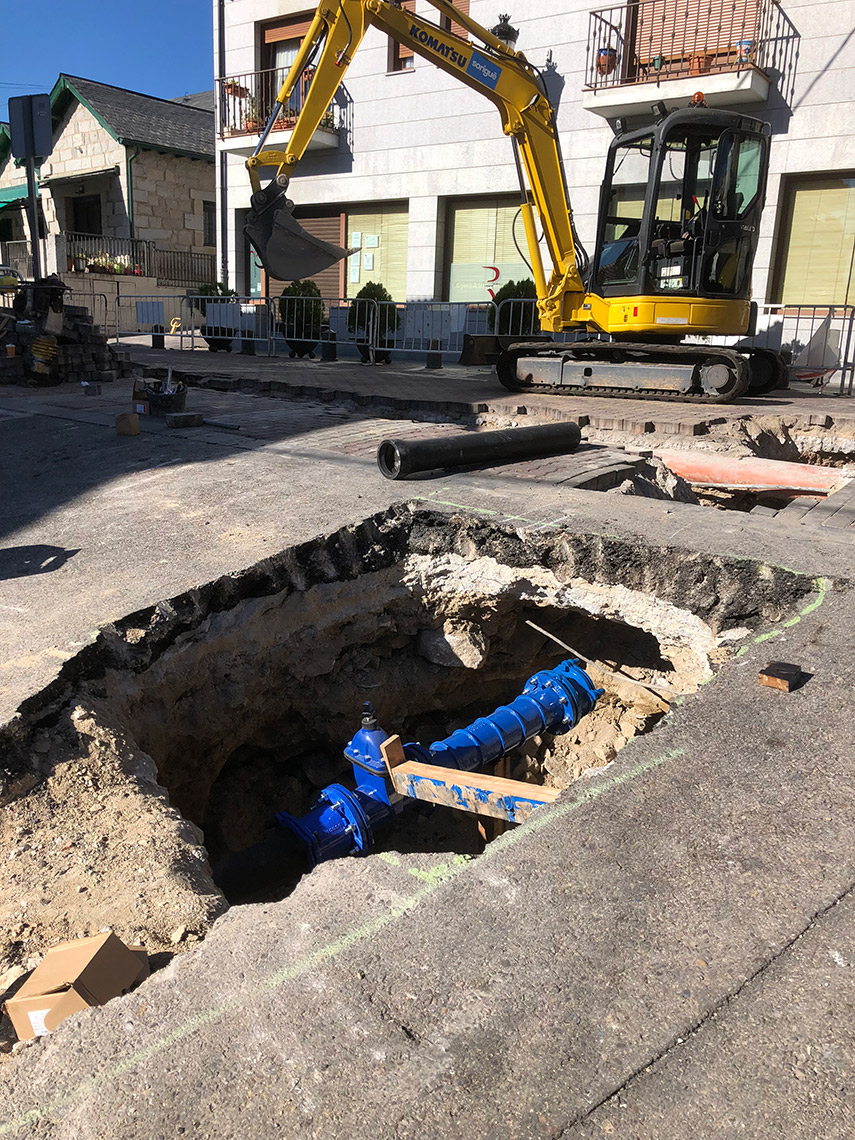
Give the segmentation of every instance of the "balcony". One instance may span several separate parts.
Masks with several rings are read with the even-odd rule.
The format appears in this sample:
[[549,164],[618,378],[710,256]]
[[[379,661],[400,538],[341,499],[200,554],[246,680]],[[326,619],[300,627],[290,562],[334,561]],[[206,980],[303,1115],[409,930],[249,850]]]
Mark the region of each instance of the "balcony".
[[[217,80],[219,135],[223,148],[238,155],[249,156],[254,152],[259,138],[274,107],[276,97],[287,75],[287,69],[271,69]],[[301,77],[298,85],[280,115],[267,141],[269,148],[280,149],[286,145],[304,103],[314,70],[308,68]],[[336,150],[339,145],[340,132],[344,120],[345,102],[340,91],[327,111],[308,145],[308,150]]]
[[774,58],[788,38],[782,34],[782,12],[773,0],[675,0],[639,0],[590,12],[583,105],[590,111],[608,118],[648,113],[651,105],[659,100],[687,103],[695,92],[702,91],[710,107],[766,102],[771,86],[769,75],[779,62]]
[[157,247],[153,241],[73,233],[67,233],[59,237],[64,243],[67,272],[96,274],[106,278],[117,276],[142,276],[154,278],[160,286],[191,287],[215,281],[217,276],[215,255],[191,250],[165,250]]

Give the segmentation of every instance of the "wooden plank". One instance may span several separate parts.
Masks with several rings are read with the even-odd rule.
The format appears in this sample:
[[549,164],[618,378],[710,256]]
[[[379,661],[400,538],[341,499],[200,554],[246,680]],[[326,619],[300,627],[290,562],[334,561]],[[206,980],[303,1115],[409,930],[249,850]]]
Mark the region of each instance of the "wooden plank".
[[553,802],[559,794],[557,789],[546,788],[500,777],[408,761],[390,767],[389,772],[396,791],[405,796],[518,823],[527,818],[535,808]]
[[394,785],[394,769],[405,762],[406,758],[402,742],[400,736],[396,734],[386,739],[380,746],[381,754],[386,765],[387,771]]

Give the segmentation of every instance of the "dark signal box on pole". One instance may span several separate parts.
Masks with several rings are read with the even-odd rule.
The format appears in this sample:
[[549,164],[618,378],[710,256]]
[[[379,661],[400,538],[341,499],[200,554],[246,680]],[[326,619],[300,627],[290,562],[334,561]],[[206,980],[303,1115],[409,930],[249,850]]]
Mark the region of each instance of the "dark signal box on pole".
[[8,102],[12,155],[18,159],[44,159],[52,153],[53,146],[50,96],[46,93],[9,98]]

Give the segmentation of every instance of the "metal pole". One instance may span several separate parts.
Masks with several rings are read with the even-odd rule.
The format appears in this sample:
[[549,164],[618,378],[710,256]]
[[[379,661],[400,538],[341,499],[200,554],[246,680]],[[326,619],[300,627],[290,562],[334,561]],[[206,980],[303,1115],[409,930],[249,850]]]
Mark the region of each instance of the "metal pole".
[[28,193],[27,208],[31,238],[31,244],[33,276],[34,281],[40,279],[41,273],[39,238],[38,215],[38,192],[35,175],[35,161],[33,157],[27,157],[25,161]]

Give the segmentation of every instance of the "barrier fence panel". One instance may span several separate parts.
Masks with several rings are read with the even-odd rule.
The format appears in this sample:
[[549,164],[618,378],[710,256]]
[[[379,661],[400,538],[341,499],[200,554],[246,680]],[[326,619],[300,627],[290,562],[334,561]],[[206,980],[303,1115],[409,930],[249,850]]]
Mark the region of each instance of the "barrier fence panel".
[[818,387],[837,383],[839,395],[852,395],[855,363],[855,306],[759,305],[756,334],[751,337],[728,337],[710,338],[715,343],[766,348],[782,353],[789,366],[791,378],[814,382]]
[[188,295],[182,299],[182,330],[185,336],[189,335],[193,343],[182,347],[201,347],[199,337],[211,351],[251,351],[257,354],[272,355],[275,350],[276,323],[274,302],[250,297],[219,297]]
[[499,304],[495,322],[489,330],[501,336],[510,336],[522,338],[531,337],[540,338],[549,337],[558,343],[566,343],[581,340],[609,340],[609,335],[590,331],[586,328],[572,329],[558,333],[544,333],[541,326],[535,298],[508,298]]
[[490,331],[490,317],[495,324],[495,307],[492,302],[462,302],[410,301],[403,305],[386,302],[380,304],[379,331],[397,352],[420,354],[430,351],[459,356],[463,349],[465,335],[484,335]]
[[114,300],[113,311],[113,326],[109,333],[118,341],[127,341],[150,345],[152,334],[163,335],[171,339],[165,343],[169,347],[193,347],[192,343],[185,343],[186,337],[192,339],[192,331],[183,327],[182,310],[184,297],[160,294],[147,296],[127,295],[117,295]]
[[374,300],[337,298],[324,300],[327,324],[327,338],[335,342],[337,351],[343,348],[347,351],[355,348],[364,361],[374,362],[381,337],[381,329],[385,335],[388,331],[388,321],[381,321],[378,304]]

